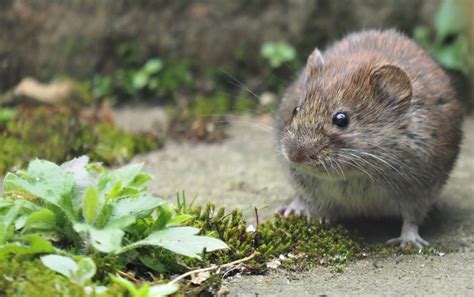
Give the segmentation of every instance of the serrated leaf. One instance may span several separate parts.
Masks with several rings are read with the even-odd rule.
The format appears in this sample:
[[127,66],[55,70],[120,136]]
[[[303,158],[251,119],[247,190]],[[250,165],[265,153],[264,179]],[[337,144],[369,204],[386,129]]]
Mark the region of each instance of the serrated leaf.
[[85,220],[87,224],[93,225],[98,213],[100,205],[99,204],[99,197],[97,192],[95,188],[91,187],[88,187],[84,193],[83,198],[83,202],[82,213]]
[[97,250],[101,252],[108,253],[114,252],[120,250],[121,246],[122,239],[124,235],[124,231],[115,228],[97,229],[90,225],[77,223],[73,226],[75,231],[80,233],[83,232],[87,234],[92,246]]
[[0,245],[0,259],[5,259],[6,256],[11,255],[24,255],[42,253],[46,253],[53,252],[54,248],[48,240],[44,239],[38,235],[34,234],[25,235],[16,239],[16,242]]
[[205,249],[207,251],[211,251],[229,248],[223,241],[211,237],[195,235],[199,233],[199,229],[192,227],[176,227],[157,231],[151,234],[146,238],[126,246],[116,253],[121,253],[126,251],[144,246],[159,246],[178,254],[200,259],[199,254]]

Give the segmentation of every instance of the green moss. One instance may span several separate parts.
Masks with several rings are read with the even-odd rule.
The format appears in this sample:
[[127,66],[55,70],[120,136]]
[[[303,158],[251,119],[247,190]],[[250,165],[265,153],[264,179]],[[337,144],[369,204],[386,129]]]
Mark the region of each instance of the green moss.
[[140,134],[136,135],[128,133],[106,121],[85,121],[73,108],[40,106],[34,108],[18,107],[13,117],[10,113],[2,112],[10,117],[2,117],[6,120],[0,120],[0,174],[4,174],[7,170],[19,168],[26,165],[29,160],[39,158],[60,162],[67,160],[79,155],[88,154],[95,161],[103,162],[107,165],[121,164],[129,160],[135,155],[161,147],[162,141],[151,135]]
[[[166,283],[172,275],[180,274],[192,269],[223,264],[246,257],[256,251],[256,257],[244,263],[251,273],[263,273],[267,268],[265,264],[282,256],[286,259],[280,261],[282,269],[303,270],[319,265],[330,266],[333,273],[343,273],[347,262],[366,257],[385,257],[400,253],[407,254],[419,253],[415,249],[403,250],[382,245],[369,243],[351,233],[340,225],[325,225],[315,221],[308,222],[305,218],[298,216],[283,218],[279,216],[258,225],[255,232],[246,232],[248,225],[240,211],[236,209],[228,213],[224,208],[217,209],[212,203],[204,207],[186,207],[181,204],[176,211],[179,214],[189,214],[193,216],[186,224],[201,228],[203,234],[210,235],[224,240],[230,249],[211,253],[204,253],[202,260],[192,259],[177,255],[167,250],[148,247],[119,256],[113,255],[105,256],[99,253],[91,255],[97,267],[97,272],[93,280],[96,285],[108,286],[108,291],[104,296],[121,296],[125,294],[125,289],[110,281],[109,274],[114,274],[119,270],[124,271],[138,279],[140,283],[152,281]],[[0,262],[0,295],[13,296],[85,296],[82,288],[71,283],[64,277],[44,267],[37,258],[17,257]],[[183,284],[179,294],[196,295],[205,292],[217,292],[222,279],[220,275],[213,275],[201,285]],[[438,254],[437,250],[432,248],[424,250],[423,254]],[[129,261],[120,257],[140,258],[145,265],[137,261]]]
[[214,206],[210,204],[204,209],[197,208],[190,211],[195,217],[190,224],[202,229],[203,233],[215,236],[225,241],[229,245],[229,250],[210,254],[205,257],[206,263],[221,264],[243,258],[251,254],[255,249],[257,256],[248,263],[256,270],[262,270],[267,262],[282,255],[289,258],[285,261],[285,265],[292,265],[297,264],[301,266],[320,264],[330,265],[344,263],[355,258],[362,249],[360,243],[350,236],[349,232],[340,225],[332,226],[325,226],[316,221],[307,222],[305,218],[294,216],[284,219],[278,216],[271,220],[258,225],[256,232],[247,232],[246,229],[248,225],[244,219],[242,213],[237,210],[227,214],[223,208],[216,211]]
[[[191,261],[185,262],[190,266],[203,266],[226,263],[249,256],[255,249],[257,256],[247,263],[256,272],[261,271],[270,260],[278,258],[282,255],[284,259],[282,263],[283,267],[305,269],[317,265],[333,266],[333,272],[342,272],[344,266],[347,262],[361,258],[374,257],[385,257],[397,254],[416,254],[420,253],[417,248],[402,249],[398,247],[390,247],[383,244],[375,244],[354,233],[349,231],[341,225],[325,225],[316,220],[309,222],[302,216],[291,216],[287,219],[277,215],[273,219],[259,224],[255,232],[246,232],[248,224],[239,210],[235,209],[229,213],[223,208],[216,210],[215,205],[209,204],[203,209],[199,207],[188,210],[195,217],[188,223],[202,229],[203,233],[217,237],[225,241],[230,246],[228,250],[206,255],[202,264]],[[440,253],[437,247],[421,250],[421,254],[436,255]]]

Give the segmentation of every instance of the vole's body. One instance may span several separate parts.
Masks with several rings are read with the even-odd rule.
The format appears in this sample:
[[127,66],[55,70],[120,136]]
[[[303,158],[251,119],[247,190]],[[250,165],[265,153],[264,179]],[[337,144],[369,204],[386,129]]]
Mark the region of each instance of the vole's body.
[[[354,217],[402,216],[404,223],[401,237],[391,241],[403,246],[410,242],[419,246],[427,243],[418,235],[418,226],[434,203],[457,157],[461,135],[462,112],[446,74],[425,52],[412,41],[395,31],[368,31],[349,35],[328,49],[322,55],[317,49],[313,52],[300,76],[286,92],[279,109],[279,144],[288,164],[289,172],[297,193],[297,198],[281,212],[285,214],[296,212],[327,219]],[[335,116],[341,113],[348,122],[338,122]]]

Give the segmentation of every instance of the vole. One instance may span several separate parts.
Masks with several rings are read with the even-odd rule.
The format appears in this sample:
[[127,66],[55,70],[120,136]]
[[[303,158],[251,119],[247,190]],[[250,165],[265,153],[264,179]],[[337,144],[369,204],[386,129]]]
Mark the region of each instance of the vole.
[[316,48],[310,55],[304,68],[296,80],[287,90],[277,112],[277,140],[296,193],[296,198],[286,207],[279,210],[285,216],[295,213],[328,220],[355,217],[379,217],[392,216],[401,217],[403,221],[400,237],[389,240],[387,244],[404,246],[413,245],[420,248],[429,244],[419,235],[418,227],[423,221],[427,213],[436,202],[458,155],[461,138],[461,125],[463,113],[447,74],[439,67],[427,53],[414,42],[395,30],[371,30],[351,34],[334,44],[322,53]]

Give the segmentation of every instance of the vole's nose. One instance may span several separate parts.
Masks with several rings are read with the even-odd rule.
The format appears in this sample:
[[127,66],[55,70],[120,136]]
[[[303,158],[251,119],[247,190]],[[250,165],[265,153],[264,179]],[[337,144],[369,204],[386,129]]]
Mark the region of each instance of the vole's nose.
[[289,158],[292,162],[299,163],[303,163],[309,160],[310,158],[310,154],[304,148],[300,147],[295,147],[290,151]]
[[308,162],[315,154],[318,150],[317,146],[313,144],[312,145],[306,144],[308,145],[296,145],[291,148],[289,153],[289,157],[290,161],[297,163],[301,163]]

